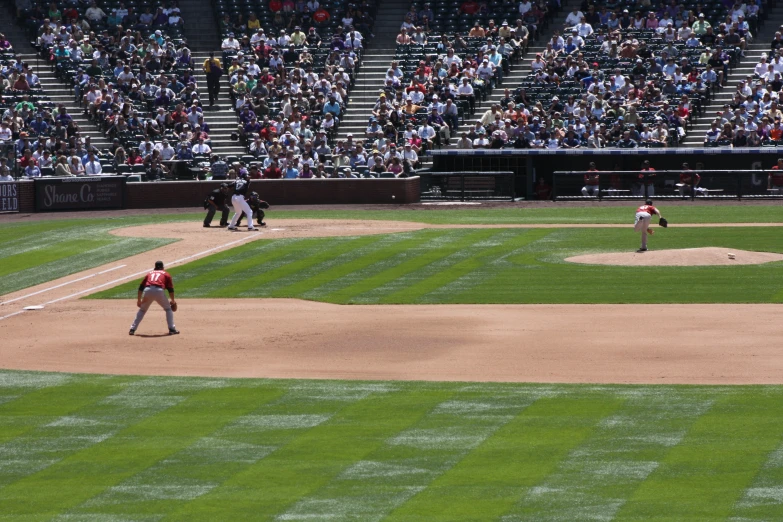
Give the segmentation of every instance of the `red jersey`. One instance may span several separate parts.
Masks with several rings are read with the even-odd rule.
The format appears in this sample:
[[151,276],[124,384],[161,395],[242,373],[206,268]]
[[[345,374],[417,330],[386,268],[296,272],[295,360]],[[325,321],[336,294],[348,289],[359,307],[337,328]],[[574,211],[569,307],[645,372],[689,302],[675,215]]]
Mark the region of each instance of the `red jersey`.
[[658,213],[658,211],[655,206],[651,205],[643,205],[638,208],[637,209],[637,213],[642,212],[649,213],[647,214],[653,215]]
[[313,19],[318,23],[323,23],[329,20],[331,16],[330,15],[328,11],[327,11],[323,8],[319,8],[313,15]]
[[599,175],[597,170],[592,170],[592,169],[587,172],[591,172],[594,174],[585,174],[584,177],[584,181],[586,185],[599,185]]
[[700,175],[692,171],[685,171],[680,174],[680,183],[691,185],[700,181]]
[[140,285],[140,290],[151,286],[163,288],[173,293],[173,280],[167,272],[163,270],[153,270],[145,276]]
[[781,171],[777,165],[776,165],[771,168],[779,172],[770,173],[769,178],[770,176],[771,185],[776,186],[783,186],[783,171]]
[[652,181],[652,178],[655,178],[656,174],[654,168],[650,167],[650,168],[643,168],[638,176],[639,181],[643,181],[646,175],[648,179],[648,181]]

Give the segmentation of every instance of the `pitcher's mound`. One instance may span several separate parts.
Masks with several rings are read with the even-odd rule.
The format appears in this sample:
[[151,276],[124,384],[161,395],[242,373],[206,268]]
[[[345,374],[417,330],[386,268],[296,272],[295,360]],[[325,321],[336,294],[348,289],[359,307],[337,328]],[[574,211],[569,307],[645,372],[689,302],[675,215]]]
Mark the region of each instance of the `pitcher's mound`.
[[[750,251],[713,247],[699,248],[659,250],[650,250],[646,252],[621,252],[583,255],[566,258],[566,261],[575,263],[626,266],[707,266],[730,265],[747,265],[760,264],[783,260],[783,254]],[[734,256],[733,260],[730,255]]]

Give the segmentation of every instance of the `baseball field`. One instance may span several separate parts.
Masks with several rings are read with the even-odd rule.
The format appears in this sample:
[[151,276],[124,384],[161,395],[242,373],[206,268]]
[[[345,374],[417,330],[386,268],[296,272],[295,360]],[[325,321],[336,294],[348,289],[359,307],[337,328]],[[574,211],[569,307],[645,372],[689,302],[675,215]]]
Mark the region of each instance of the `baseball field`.
[[[255,233],[201,228],[199,213],[0,216],[0,520],[247,520],[758,521],[783,520],[783,334],[779,319],[783,297],[783,215],[778,205],[660,205],[671,226],[650,237],[650,252],[637,254],[639,238],[632,230],[633,207],[623,206],[498,207],[271,210],[266,230]],[[162,311],[152,308],[135,336],[128,336],[138,282],[159,258],[176,281],[178,336],[168,336]]]

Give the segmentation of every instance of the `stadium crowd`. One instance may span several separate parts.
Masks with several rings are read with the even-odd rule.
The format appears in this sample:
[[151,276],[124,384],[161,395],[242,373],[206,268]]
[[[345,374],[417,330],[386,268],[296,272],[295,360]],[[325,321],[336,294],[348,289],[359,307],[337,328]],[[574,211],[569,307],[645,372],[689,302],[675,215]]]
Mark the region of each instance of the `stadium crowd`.
[[232,170],[247,169],[251,177],[354,177],[403,173],[403,157],[380,162],[350,135],[347,140],[336,141],[337,134],[362,57],[365,45],[373,36],[375,5],[368,2],[347,3],[314,0],[282,3],[274,0],[269,4],[270,12],[259,16],[254,12],[228,14],[220,2],[216,6],[222,34],[222,62],[213,56],[213,64],[226,72],[231,89],[229,94],[238,119],[238,126],[234,137],[246,146],[247,154],[232,163]]
[[769,51],[761,54],[752,74],[739,81],[733,88],[733,96],[731,102],[724,104],[723,109],[717,113],[704,137],[705,146],[725,146],[744,147],[767,146],[775,147],[783,145],[783,127],[781,123],[783,113],[780,108],[780,93],[783,88],[783,38],[778,30],[771,43]]
[[[623,148],[676,146],[686,134],[694,117],[702,112],[702,107],[715,91],[722,88],[730,68],[737,63],[759,20],[759,5],[729,2],[730,8],[709,10],[699,4],[691,6],[670,1],[637,6],[633,15],[625,4],[607,2],[575,8],[567,15],[563,32],[556,31],[543,52],[537,54],[531,64],[531,73],[516,91],[506,91],[501,103],[486,110],[477,121],[459,135],[458,148],[541,148],[564,149],[616,147]],[[521,2],[520,11],[527,9],[530,2]],[[707,20],[705,11],[713,18],[713,23]]]

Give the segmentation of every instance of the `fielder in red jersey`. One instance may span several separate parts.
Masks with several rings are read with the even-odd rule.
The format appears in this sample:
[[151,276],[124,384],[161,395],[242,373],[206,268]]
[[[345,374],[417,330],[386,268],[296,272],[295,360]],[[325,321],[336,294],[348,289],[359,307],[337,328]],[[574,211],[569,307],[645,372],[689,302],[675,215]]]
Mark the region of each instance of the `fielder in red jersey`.
[[[129,335],[134,335],[138,327],[152,303],[156,302],[165,310],[169,332],[169,336],[181,333],[176,328],[174,321],[174,315],[172,307],[176,307],[176,303],[174,295],[173,279],[170,274],[164,270],[164,265],[162,261],[156,261],[154,270],[148,273],[141,282],[138,289],[137,300],[137,307],[139,308],[134,321],[130,328]],[[166,299],[165,291],[169,293],[170,301]]]

